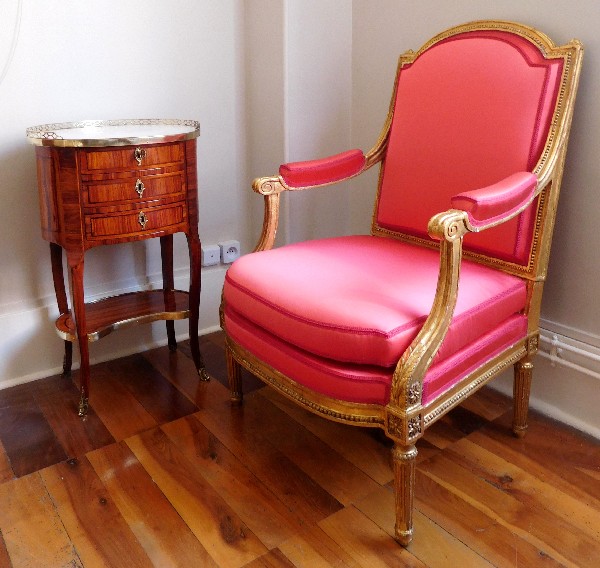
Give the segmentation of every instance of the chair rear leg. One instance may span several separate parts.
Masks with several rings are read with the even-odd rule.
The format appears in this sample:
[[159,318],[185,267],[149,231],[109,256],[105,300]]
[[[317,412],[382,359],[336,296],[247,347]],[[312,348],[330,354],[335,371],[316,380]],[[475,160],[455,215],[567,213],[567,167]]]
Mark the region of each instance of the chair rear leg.
[[231,402],[237,404],[241,404],[243,400],[242,385],[242,368],[233,355],[230,348],[227,346],[225,351],[226,356],[228,379],[231,395]]
[[529,401],[533,369],[533,364],[529,358],[525,358],[514,365],[514,375],[513,392],[514,404],[513,431],[516,436],[520,438],[524,437],[528,427],[527,418],[528,420]]
[[413,535],[413,511],[415,468],[417,452],[415,445],[405,446],[396,443],[392,451],[394,475],[395,481],[395,501],[396,515],[395,538],[401,545],[406,546],[411,542]]

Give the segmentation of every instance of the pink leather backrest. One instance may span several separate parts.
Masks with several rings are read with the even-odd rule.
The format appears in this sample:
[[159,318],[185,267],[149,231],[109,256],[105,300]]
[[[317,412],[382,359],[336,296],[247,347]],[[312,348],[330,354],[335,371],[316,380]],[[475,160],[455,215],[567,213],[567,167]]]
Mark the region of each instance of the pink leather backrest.
[[[384,228],[426,238],[428,221],[434,214],[451,208],[452,195],[492,184],[515,172],[533,170],[544,147],[559,90],[563,59],[545,59],[536,46],[523,37],[504,31],[474,31],[453,36],[433,45],[399,73],[393,117],[376,212],[376,223]],[[535,221],[535,206],[508,223],[476,235],[467,235],[464,248],[523,265],[528,263]]]

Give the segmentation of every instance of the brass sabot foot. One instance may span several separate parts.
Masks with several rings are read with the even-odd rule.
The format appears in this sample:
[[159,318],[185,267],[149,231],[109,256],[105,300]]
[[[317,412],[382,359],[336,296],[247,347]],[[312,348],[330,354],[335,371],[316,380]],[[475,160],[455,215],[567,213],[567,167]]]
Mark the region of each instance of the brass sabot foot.
[[89,404],[88,403],[88,398],[82,396],[80,399],[78,413],[79,417],[83,417],[87,416],[88,408]]
[[210,380],[210,376],[204,367],[203,367],[199,369],[198,370],[198,374],[201,381],[205,381],[205,382]]

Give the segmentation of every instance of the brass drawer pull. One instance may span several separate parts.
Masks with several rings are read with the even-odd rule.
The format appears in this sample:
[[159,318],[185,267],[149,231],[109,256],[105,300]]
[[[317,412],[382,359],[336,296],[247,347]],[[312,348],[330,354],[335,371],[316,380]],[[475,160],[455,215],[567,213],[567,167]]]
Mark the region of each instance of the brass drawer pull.
[[134,151],[134,157],[140,167],[142,165],[142,161],[146,156],[146,150],[139,147],[136,147]]
[[135,184],[135,190],[140,198],[142,198],[145,188],[144,184],[141,179],[138,178]]
[[138,221],[143,230],[144,228],[145,230],[148,219],[148,218],[144,212],[145,211],[140,211],[138,215]]

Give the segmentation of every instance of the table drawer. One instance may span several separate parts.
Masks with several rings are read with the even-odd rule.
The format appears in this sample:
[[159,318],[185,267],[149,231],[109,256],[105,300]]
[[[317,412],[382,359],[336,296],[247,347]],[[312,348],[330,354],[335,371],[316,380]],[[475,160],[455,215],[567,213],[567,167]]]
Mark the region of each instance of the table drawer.
[[98,183],[86,184],[84,193],[86,205],[98,205],[119,202],[135,202],[146,201],[179,194],[184,198],[185,184],[183,171],[177,173],[152,176],[142,176],[138,178],[130,178]]
[[128,212],[109,215],[89,215],[85,217],[86,235],[89,240],[112,238],[150,236],[163,230],[167,231],[175,226],[185,223],[187,216],[185,202],[179,202],[170,205],[134,210]]
[[157,167],[175,163],[183,163],[185,156],[185,151],[183,143],[175,143],[171,144],[128,146],[117,149],[113,148],[85,149],[80,153],[80,167],[82,172],[93,172],[104,171],[145,169],[151,167]]

